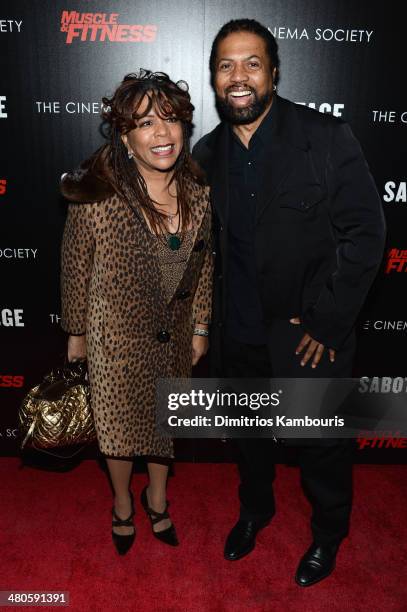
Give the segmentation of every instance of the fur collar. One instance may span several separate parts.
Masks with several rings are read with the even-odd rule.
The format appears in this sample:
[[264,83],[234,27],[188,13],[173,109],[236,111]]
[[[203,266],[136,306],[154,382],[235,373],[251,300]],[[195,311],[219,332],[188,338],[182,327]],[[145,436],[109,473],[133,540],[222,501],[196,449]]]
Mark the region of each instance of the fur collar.
[[100,148],[72,172],[63,174],[61,178],[60,190],[63,196],[70,201],[78,203],[87,203],[100,201],[110,197],[115,193],[113,175],[108,162],[109,146],[105,145]]

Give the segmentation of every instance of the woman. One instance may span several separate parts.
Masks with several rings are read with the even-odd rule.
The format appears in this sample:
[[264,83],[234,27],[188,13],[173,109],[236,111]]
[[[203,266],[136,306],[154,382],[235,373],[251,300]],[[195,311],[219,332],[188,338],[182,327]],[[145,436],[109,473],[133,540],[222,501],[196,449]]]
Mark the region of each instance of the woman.
[[147,458],[149,485],[142,491],[141,502],[151,521],[153,534],[164,543],[178,545],[176,532],[167,511],[166,486],[169,462],[173,455],[172,441],[155,434],[155,387],[158,377],[190,377],[192,367],[207,350],[212,278],[212,258],[210,246],[211,217],[208,189],[199,182],[199,172],[188,153],[193,107],[184,83],[174,84],[166,74],[141,71],[126,76],[112,97],[104,100],[109,142],[75,172],[62,178],[62,193],[70,202],[62,246],[62,326],[68,333],[68,360],[87,358],[94,415],[99,447],[106,458],[114,492],[112,538],[119,554],[126,554],[135,538],[133,497],[129,489],[134,456],[142,455]]

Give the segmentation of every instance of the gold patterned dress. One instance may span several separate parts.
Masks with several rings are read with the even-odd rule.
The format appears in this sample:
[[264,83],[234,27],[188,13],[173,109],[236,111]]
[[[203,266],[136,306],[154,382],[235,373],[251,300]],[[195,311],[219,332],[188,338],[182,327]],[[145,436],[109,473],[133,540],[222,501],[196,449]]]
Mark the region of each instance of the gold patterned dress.
[[157,245],[156,243],[159,265],[163,281],[162,286],[168,301],[175,292],[181,280],[187,259],[191,250],[192,230],[189,230],[184,233],[180,246],[178,250],[173,250],[169,247],[168,242],[161,237],[157,237]]

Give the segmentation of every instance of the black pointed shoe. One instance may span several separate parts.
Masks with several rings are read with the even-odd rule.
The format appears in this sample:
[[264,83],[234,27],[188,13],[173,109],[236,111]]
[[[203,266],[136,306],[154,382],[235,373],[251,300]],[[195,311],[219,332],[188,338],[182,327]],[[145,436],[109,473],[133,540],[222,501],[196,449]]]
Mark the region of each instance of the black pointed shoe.
[[295,576],[295,580],[298,585],[305,587],[313,585],[327,577],[332,573],[335,568],[335,563],[338,545],[324,546],[313,543],[302,558],[300,562]]
[[[112,509],[113,520],[112,521],[112,538],[117,551],[119,555],[125,555],[129,550],[133,544],[135,539],[136,534],[134,525],[132,520],[135,513],[134,506],[134,501],[133,497],[132,492],[130,492],[131,504],[131,513],[127,519],[122,519],[118,516],[114,507]],[[113,531],[113,527],[120,527],[123,526],[133,526],[133,534],[128,535],[124,535],[118,534]]]
[[170,518],[167,510],[168,510],[169,503],[167,500],[164,512],[160,513],[152,509],[149,505],[147,497],[147,485],[143,490],[141,496],[141,503],[150,520],[153,534],[158,540],[171,546],[178,546],[179,543],[174,525],[171,525],[167,528],[158,532],[154,531],[153,526],[157,523],[164,519]]
[[240,519],[232,529],[227,538],[224,550],[224,558],[228,560],[237,560],[242,558],[251,552],[255,546],[257,533],[271,522],[269,519],[260,521],[256,520],[244,520]]

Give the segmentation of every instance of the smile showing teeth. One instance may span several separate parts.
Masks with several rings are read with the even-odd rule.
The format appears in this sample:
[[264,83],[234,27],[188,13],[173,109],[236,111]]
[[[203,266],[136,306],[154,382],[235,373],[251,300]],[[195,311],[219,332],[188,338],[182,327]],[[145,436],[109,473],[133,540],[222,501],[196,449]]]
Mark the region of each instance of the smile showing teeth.
[[241,97],[249,95],[251,95],[252,92],[248,90],[246,91],[233,91],[229,94],[233,97]]
[[170,144],[169,145],[153,147],[151,150],[154,152],[168,152],[173,149],[173,146],[175,145]]

